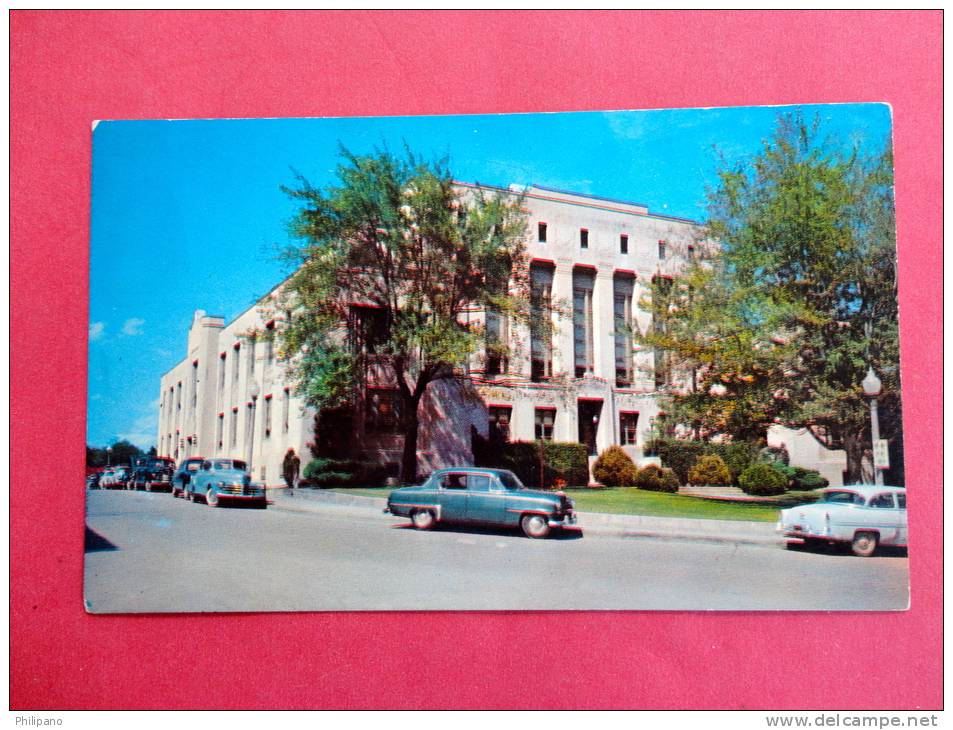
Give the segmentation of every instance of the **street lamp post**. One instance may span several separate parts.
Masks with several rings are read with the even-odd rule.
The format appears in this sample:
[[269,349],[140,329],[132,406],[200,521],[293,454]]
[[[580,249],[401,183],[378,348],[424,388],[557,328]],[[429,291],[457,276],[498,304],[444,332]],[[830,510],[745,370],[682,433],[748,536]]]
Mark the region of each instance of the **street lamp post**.
[[248,387],[248,396],[251,401],[250,428],[248,455],[247,458],[248,472],[252,475],[252,468],[254,448],[255,423],[256,419],[257,402],[260,392],[260,388],[256,381],[252,380]]
[[874,457],[880,437],[879,430],[879,419],[877,399],[881,392],[882,383],[870,366],[866,375],[861,384],[865,394],[870,400],[871,437],[872,441],[872,458],[875,484],[879,486],[883,485],[883,474]]
[[112,446],[108,446],[106,450],[107,454],[107,467],[111,465],[111,457],[113,450]]

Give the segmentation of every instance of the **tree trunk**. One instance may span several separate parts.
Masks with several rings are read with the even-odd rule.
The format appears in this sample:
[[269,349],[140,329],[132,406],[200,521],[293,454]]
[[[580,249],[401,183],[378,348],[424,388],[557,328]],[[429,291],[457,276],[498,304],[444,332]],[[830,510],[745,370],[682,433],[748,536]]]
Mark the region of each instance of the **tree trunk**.
[[863,433],[845,433],[843,439],[843,445],[846,455],[847,466],[846,473],[846,484],[856,484],[864,482],[864,471],[863,467],[864,453],[866,445]]
[[419,427],[419,420],[417,414],[417,404],[409,406],[413,409],[412,413],[405,414],[404,421],[404,440],[400,475],[401,483],[406,484],[414,484],[417,479],[417,446]]

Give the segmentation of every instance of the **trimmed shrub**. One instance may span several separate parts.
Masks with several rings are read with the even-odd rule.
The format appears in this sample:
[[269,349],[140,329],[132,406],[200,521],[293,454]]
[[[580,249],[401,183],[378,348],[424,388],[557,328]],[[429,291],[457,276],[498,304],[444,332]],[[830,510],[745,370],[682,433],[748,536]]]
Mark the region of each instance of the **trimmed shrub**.
[[776,466],[761,462],[757,462],[748,467],[741,475],[739,479],[739,486],[747,493],[752,495],[765,496],[783,494],[786,490],[787,479]]
[[731,474],[721,457],[712,454],[702,456],[691,469],[688,476],[689,482],[694,485],[731,485]]
[[540,482],[540,442],[517,441],[513,442],[493,443],[474,432],[471,437],[475,466],[510,470],[527,486],[533,488],[554,488],[557,484],[572,486],[585,486],[589,479],[588,454],[586,447],[581,443],[543,441],[543,483]]
[[653,491],[673,493],[678,491],[679,483],[678,479],[674,472],[670,469],[660,467],[654,464],[650,464],[638,470],[635,481],[635,486],[640,489]]
[[593,465],[593,475],[596,481],[608,487],[631,486],[636,482],[637,468],[632,460],[620,446],[612,445],[600,454]]

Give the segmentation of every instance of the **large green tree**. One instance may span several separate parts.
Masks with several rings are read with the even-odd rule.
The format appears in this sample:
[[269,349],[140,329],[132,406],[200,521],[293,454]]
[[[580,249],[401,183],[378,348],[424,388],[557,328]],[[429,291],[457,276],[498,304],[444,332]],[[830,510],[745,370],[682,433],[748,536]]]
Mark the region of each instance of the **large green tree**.
[[[468,357],[484,348],[485,329],[468,324],[467,310],[482,307],[526,323],[530,317],[528,263],[524,248],[525,214],[519,196],[471,189],[465,194],[454,183],[446,162],[424,162],[408,152],[402,158],[383,150],[362,157],[342,150],[338,185],[318,189],[299,176],[296,186],[285,190],[300,207],[290,226],[290,233],[301,242],[291,253],[296,270],[282,290],[280,307],[294,313],[276,335],[301,395],[319,411],[357,404],[369,365],[387,370],[400,395],[399,424],[404,438],[400,477],[407,483],[416,479],[419,406],[431,382],[460,376]],[[373,308],[376,312],[371,323],[354,319],[355,304]]]
[[846,450],[848,479],[861,480],[865,450],[870,446],[868,404],[859,384],[871,364],[882,378],[881,434],[897,447],[901,440],[896,258],[892,165],[889,146],[872,154],[850,151],[833,139],[821,140],[819,127],[796,114],[780,116],[775,132],[755,157],[721,171],[718,184],[709,194],[708,244],[669,288],[654,291],[656,316],[663,316],[665,324],[646,334],[643,340],[668,357],[673,368],[689,374],[688,384],[673,388],[668,398],[672,418],[705,435],[724,434],[755,441],[774,423],[806,429],[827,447]]

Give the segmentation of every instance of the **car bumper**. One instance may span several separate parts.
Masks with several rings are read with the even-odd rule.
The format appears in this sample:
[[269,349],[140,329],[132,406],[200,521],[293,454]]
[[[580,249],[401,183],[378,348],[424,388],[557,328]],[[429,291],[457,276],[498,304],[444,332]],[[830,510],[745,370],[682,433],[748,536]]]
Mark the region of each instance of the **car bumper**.
[[230,500],[253,501],[259,501],[263,502],[266,501],[266,497],[264,493],[260,492],[256,494],[237,494],[218,492],[217,495],[220,500]]
[[553,528],[557,528],[575,526],[577,520],[575,514],[568,514],[560,518],[549,518],[548,523],[549,527]]

